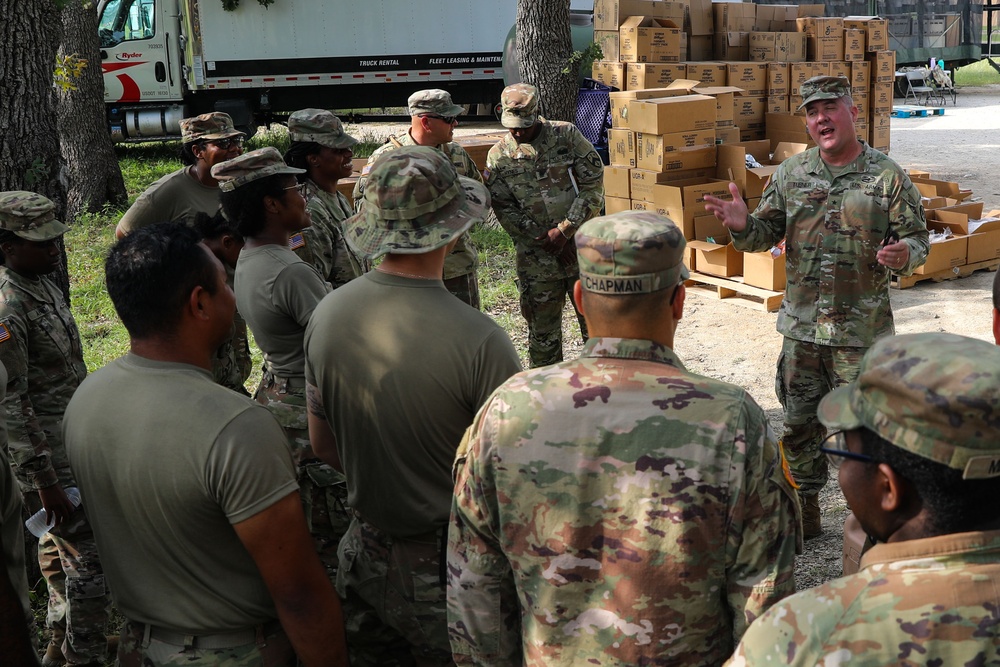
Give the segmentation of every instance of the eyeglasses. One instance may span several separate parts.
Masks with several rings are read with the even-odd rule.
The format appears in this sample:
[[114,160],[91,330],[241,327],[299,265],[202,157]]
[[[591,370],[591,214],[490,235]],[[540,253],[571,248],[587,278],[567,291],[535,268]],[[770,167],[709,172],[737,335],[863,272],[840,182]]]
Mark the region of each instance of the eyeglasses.
[[432,114],[422,114],[421,117],[432,118],[439,119],[445,123],[450,125],[456,122],[457,116],[443,116]]
[[[826,455],[830,466],[835,470],[839,470],[843,460],[848,459],[864,463],[879,463],[876,459],[864,454],[851,452],[846,449],[846,440],[842,431],[838,431],[829,435],[823,442],[819,448],[822,453]],[[841,447],[836,448],[822,446],[832,439]]]
[[233,146],[243,147],[244,137],[240,136],[236,136],[234,137],[230,137],[207,141],[212,145],[222,150],[227,150]]
[[282,189],[286,191],[295,189],[303,197],[305,197],[307,189],[306,183],[298,183],[282,188]]

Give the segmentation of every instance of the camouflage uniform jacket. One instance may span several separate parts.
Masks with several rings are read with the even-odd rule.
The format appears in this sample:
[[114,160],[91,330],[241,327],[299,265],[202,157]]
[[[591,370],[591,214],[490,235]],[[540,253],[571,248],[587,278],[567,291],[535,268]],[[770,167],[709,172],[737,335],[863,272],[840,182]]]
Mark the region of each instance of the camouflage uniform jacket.
[[78,329],[63,295],[56,283],[44,275],[36,280],[25,278],[5,267],[0,267],[0,359],[6,367],[9,376],[4,404],[11,459],[20,483],[28,488],[40,489],[59,483],[66,485],[73,482],[61,436],[61,424],[66,406],[87,373]]
[[[446,280],[477,272],[478,258],[477,251],[467,231],[460,236],[455,246],[445,259],[443,278]],[[373,152],[356,183],[353,193],[355,211],[360,211],[364,201],[364,193],[367,181],[367,175],[379,157],[385,153],[401,147],[418,145],[407,131],[401,135],[391,137],[388,141]],[[448,142],[436,147],[447,156],[459,175],[476,180],[482,184],[483,180],[478,168],[469,154],[456,142]]]
[[345,220],[354,213],[346,197],[339,192],[329,193],[322,189],[312,181],[307,178],[307,204],[311,217],[311,225],[290,238],[289,245],[302,260],[316,268],[326,281],[336,288],[364,274],[369,268],[366,260],[358,257],[345,241],[342,226]]
[[521,373],[501,385],[480,411],[459,450],[448,558],[450,633],[458,664],[501,665],[582,665],[587,664],[718,665],[728,656],[749,623],[777,601],[794,592],[793,559],[800,542],[797,499],[782,472],[780,455],[762,409],[739,387],[688,372],[670,349],[645,340],[590,338],[579,359]]
[[745,251],[764,251],[786,237],[787,287],[777,320],[777,331],[790,338],[822,345],[868,347],[879,337],[894,332],[888,289],[891,271],[877,262],[875,255],[890,229],[909,245],[909,263],[898,273],[908,275],[925,262],[929,247],[928,234],[919,192],[895,162],[866,144],[860,156],[838,176],[833,176],[815,147],[786,160],[778,168],[743,233],[733,233],[734,246]]
[[850,665],[854,667],[884,667],[900,665],[994,665],[1000,663],[1000,630],[996,627],[1000,599],[1000,531],[962,533],[875,546],[863,556],[860,572],[837,579],[782,600],[751,626],[728,664],[736,666],[798,665]]
[[[234,320],[228,337],[218,349],[212,359],[212,367],[213,377],[217,383],[238,392],[246,394],[245,383],[252,371],[252,357],[250,349],[246,322],[237,310],[234,314]],[[234,269],[226,265],[227,283],[232,290],[234,284]]]
[[560,264],[556,256],[544,251],[540,242],[534,240],[567,219],[576,227],[598,214],[604,204],[603,163],[592,145],[572,123],[540,119],[541,127],[539,134],[532,142],[518,144],[509,133],[490,149],[487,157],[486,184],[490,191],[493,209],[501,225],[511,237],[515,245],[518,270],[534,268],[539,275],[553,278],[574,276],[578,273],[575,263],[567,267]]

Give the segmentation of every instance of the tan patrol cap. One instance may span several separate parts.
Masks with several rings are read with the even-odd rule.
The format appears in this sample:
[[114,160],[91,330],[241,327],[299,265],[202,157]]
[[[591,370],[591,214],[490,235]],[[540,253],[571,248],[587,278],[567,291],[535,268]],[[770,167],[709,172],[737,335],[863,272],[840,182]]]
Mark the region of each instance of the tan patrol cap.
[[0,192],[0,228],[11,232],[21,238],[32,241],[50,241],[66,233],[69,228],[55,217],[55,204],[41,194],[23,191]]
[[507,128],[524,128],[533,126],[538,118],[538,96],[537,89],[533,86],[524,82],[507,86],[501,93],[501,105],[502,109],[501,124]]
[[246,136],[243,132],[236,130],[232,119],[228,114],[221,112],[211,112],[194,117],[182,119],[180,123],[183,144],[195,141],[221,139],[234,136]]
[[211,169],[211,176],[219,181],[219,188],[223,191],[228,192],[255,180],[277,174],[303,174],[305,170],[287,165],[276,148],[269,146],[240,155],[235,158],[214,165]]
[[815,76],[802,83],[799,90],[803,101],[796,110],[801,110],[811,102],[819,100],[847,97],[851,96],[851,85],[848,78],[841,76]]

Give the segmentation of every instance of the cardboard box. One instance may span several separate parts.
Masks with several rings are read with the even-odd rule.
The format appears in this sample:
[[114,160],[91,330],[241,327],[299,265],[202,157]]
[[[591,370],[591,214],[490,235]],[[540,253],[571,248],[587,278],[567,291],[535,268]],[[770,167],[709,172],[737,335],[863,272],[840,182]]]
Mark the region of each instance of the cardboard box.
[[886,115],[891,114],[892,110],[893,96],[893,85],[889,83],[876,83],[871,85],[869,96],[869,103],[870,109],[873,114],[882,114]]
[[[738,32],[731,31],[727,32],[716,32],[714,36],[714,57],[720,60],[741,61],[745,61],[749,60],[749,32]],[[736,3],[722,3],[725,4],[738,4]]]
[[895,78],[895,51],[882,50],[884,51],[867,52],[866,57],[871,66],[870,73],[870,82],[894,82]]
[[[871,114],[871,111],[868,93],[852,93],[852,98],[855,104],[859,108],[858,121],[860,123],[866,123]],[[868,135],[858,135],[864,137]]]
[[657,185],[653,186],[653,203],[656,211],[668,217],[683,228],[685,238],[694,238],[694,217],[707,214],[705,207],[705,195],[710,194],[724,200],[732,201],[732,196],[728,189],[728,182],[714,179],[691,179]]
[[744,253],[736,250],[732,243],[713,243],[706,241],[688,240],[688,246],[694,249],[694,260],[695,270],[707,274],[726,278],[743,274],[743,263]]
[[662,97],[672,94],[668,88],[660,88],[656,89],[633,90],[608,93],[612,118],[612,128],[628,128],[628,103],[633,100],[640,99],[646,99]]
[[695,94],[661,98],[632,100],[627,103],[627,115],[630,128],[635,131],[653,134],[665,134],[673,132],[713,129],[716,123],[716,99],[706,95]]
[[727,80],[726,85],[740,88],[749,96],[767,96],[768,84],[768,70],[767,63],[747,63],[727,63]]
[[620,30],[619,59],[624,62],[681,62],[681,29],[671,21],[663,19],[655,19],[643,16],[631,16],[622,23]]
[[845,29],[844,34],[844,61],[863,61],[865,52],[865,31],[860,29]]
[[691,93],[713,96],[716,100],[716,126],[726,127],[736,123],[735,109],[737,105],[736,101],[743,95],[743,91],[739,88],[732,86],[703,86],[699,84]]
[[911,180],[921,193],[926,196],[942,196],[955,199],[960,202],[964,201],[972,195],[972,189],[964,189],[957,183],[922,177],[912,176]]
[[619,212],[632,210],[631,202],[629,199],[610,196],[605,196],[605,215],[610,215]]
[[747,142],[767,139],[766,138],[766,133],[764,128],[746,129],[740,128],[740,142]]
[[851,79],[852,93],[867,93],[870,86],[870,68],[871,64],[867,61],[851,62]]
[[691,36],[710,37],[714,31],[714,20],[711,0],[685,0],[688,11],[685,17],[684,27],[686,32]]
[[714,53],[713,36],[710,34],[706,35],[688,35],[688,48],[687,61],[701,61],[711,59]]
[[636,133],[629,129],[625,128],[613,128],[608,131],[609,151],[609,160],[612,165],[620,167],[631,168],[636,167]]
[[790,113],[790,96],[786,95],[782,95],[778,96],[767,96],[766,113]]
[[765,32],[775,32],[794,31],[798,6],[790,4],[785,5],[757,5],[754,30]]
[[844,22],[843,18],[835,17],[810,17],[806,18],[797,18],[796,23],[797,31],[805,33],[810,36],[817,37],[832,37],[843,38]]
[[768,64],[768,81],[766,94],[770,96],[778,96],[790,94],[790,65],[786,63],[773,62]]
[[968,255],[968,263],[974,263],[982,261],[988,261],[1000,258],[1000,210],[993,210],[983,215],[978,216],[975,220],[969,219],[971,235],[969,240]]
[[635,90],[664,87],[676,80],[686,78],[687,65],[681,63],[677,64],[651,63],[626,63],[625,90]]
[[807,37],[804,33],[790,32],[752,32],[749,39],[748,56],[751,61],[764,62],[801,62],[806,60],[807,54]]
[[600,82],[605,85],[613,87],[620,91],[626,90],[625,81],[625,64],[620,62],[596,61],[592,65],[592,78]]
[[671,174],[662,172],[634,169],[629,170],[630,184],[630,195],[632,200],[653,202],[653,186],[657,184],[669,182],[671,179]]
[[627,17],[639,15],[672,20],[679,26],[683,24],[685,9],[685,2],[666,2],[662,0],[594,0],[594,31],[617,31]]
[[869,52],[889,50],[889,36],[888,23],[886,19],[875,16],[849,16],[844,19],[844,24],[845,28],[856,28],[865,30],[865,50]]
[[798,7],[797,18],[815,17],[825,17],[825,4],[800,4]]
[[735,124],[742,129],[746,130],[755,129],[764,129],[767,101],[766,96],[743,96],[735,99]]
[[686,64],[687,73],[685,78],[712,86],[722,86],[727,85],[728,70],[725,63],[713,62],[690,62]]
[[629,169],[625,167],[609,166],[604,166],[604,182],[605,197],[614,197],[628,199],[631,197],[630,192],[630,178]]
[[714,18],[714,29],[716,34],[728,32],[744,32],[748,33],[755,30],[757,6],[751,3],[737,2],[717,2],[713,4]]
[[762,288],[773,291],[784,291],[786,286],[786,258],[784,252],[775,257],[768,251],[756,253],[743,253],[743,270],[744,284]]
[[[778,165],[790,156],[804,151],[808,147],[803,143],[780,143],[772,153],[770,142],[765,139],[733,145],[722,145],[717,147],[717,163],[716,172],[717,178],[736,183],[745,199],[759,198],[771,176],[777,169]],[[763,166],[756,168],[746,168],[746,155],[751,155]]]
[[[931,243],[926,262],[915,270],[915,274],[924,275],[946,270],[966,264],[968,255],[968,236],[958,235],[943,241],[935,243]],[[948,224],[936,221],[928,220],[927,226],[929,230],[936,230],[949,229]]]
[[851,66],[849,62],[841,61],[829,62],[830,72],[830,76],[841,76],[850,80],[851,74]]
[[740,128],[734,125],[723,127],[716,127],[716,141],[719,145],[738,143],[741,141],[741,137]]
[[810,36],[807,37],[807,55],[810,60],[819,62],[840,61],[844,61],[844,36],[826,37]]
[[815,76],[825,75],[829,74],[829,63],[804,62],[806,63],[794,63],[790,64],[789,75],[789,86],[790,94],[797,94],[802,83]]
[[715,146],[715,133],[714,128],[710,130],[705,130],[657,135],[645,133],[638,133],[636,139],[636,168],[653,171],[665,171],[664,164],[677,159],[672,153]]
[[716,156],[716,146],[714,145],[708,147],[692,148],[667,152],[657,152],[647,158],[640,152],[637,152],[637,164],[647,168],[652,167],[656,170],[663,172],[710,168],[715,166]]
[[784,114],[768,113],[765,118],[766,136],[770,142],[773,150],[779,144],[784,142],[805,144],[809,146],[815,145],[808,133],[802,116],[791,114]]
[[707,241],[715,242],[716,240],[729,238],[729,232],[725,225],[711,214],[697,215],[694,218],[694,236],[692,240]]
[[594,40],[601,48],[604,61],[620,61],[620,35],[617,29],[613,31],[601,31],[595,30],[594,35]]

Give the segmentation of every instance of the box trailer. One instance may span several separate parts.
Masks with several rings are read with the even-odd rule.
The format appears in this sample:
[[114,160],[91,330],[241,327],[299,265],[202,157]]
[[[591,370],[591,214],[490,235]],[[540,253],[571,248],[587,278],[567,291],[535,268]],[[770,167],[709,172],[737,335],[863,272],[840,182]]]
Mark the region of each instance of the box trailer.
[[516,18],[516,0],[369,0],[353,3],[318,0],[275,0],[267,7],[254,0],[242,0],[232,12],[224,9],[222,0],[101,0],[98,6],[100,46],[109,126],[115,141],[132,141],[178,137],[181,118],[216,110],[228,112],[239,127],[251,129],[275,115],[306,107],[349,109],[404,105],[407,97],[416,90],[434,87],[449,90],[457,104],[494,104],[503,86],[502,55],[505,39]]

